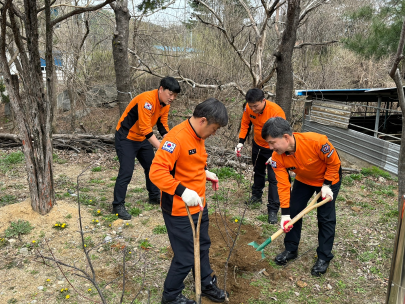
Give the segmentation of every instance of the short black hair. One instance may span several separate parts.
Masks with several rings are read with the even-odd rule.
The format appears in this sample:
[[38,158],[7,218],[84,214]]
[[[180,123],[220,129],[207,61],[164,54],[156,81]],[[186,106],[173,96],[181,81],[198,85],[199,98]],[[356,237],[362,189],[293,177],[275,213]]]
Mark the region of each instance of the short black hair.
[[210,98],[197,105],[193,113],[193,117],[198,118],[205,117],[209,124],[215,123],[223,127],[227,125],[228,121],[228,116],[227,111],[225,105],[218,100],[214,98]]
[[283,137],[284,134],[292,135],[292,129],[290,125],[287,120],[286,120],[281,117],[273,117],[266,121],[266,122],[263,126],[261,134],[263,139],[265,139],[269,136],[273,138],[279,138]]
[[160,86],[165,90],[167,89],[175,93],[180,93],[181,89],[179,84],[177,80],[174,78],[169,76],[165,76],[167,77],[162,78],[160,82]]
[[261,89],[255,88],[248,90],[246,94],[246,101],[249,103],[261,102],[265,97],[264,93]]

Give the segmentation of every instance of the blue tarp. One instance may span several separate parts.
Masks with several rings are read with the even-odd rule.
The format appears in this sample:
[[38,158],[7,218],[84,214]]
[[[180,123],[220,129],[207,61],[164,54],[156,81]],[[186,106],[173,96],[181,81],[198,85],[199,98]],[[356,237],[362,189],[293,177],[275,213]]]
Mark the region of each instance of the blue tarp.
[[[60,58],[54,57],[54,65],[57,66],[62,67],[62,59]],[[46,63],[45,59],[41,58],[40,59],[41,63],[41,67],[46,67]]]

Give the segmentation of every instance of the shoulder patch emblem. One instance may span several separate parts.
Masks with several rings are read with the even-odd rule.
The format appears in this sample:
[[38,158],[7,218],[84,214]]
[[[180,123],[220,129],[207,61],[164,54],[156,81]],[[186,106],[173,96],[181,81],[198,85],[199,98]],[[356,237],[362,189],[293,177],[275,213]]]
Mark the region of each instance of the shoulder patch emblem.
[[189,156],[190,155],[196,154],[196,149],[192,149],[187,152],[189,152]]
[[254,119],[256,119],[256,116],[255,116],[251,114],[250,117]]
[[152,105],[148,102],[146,102],[144,106],[144,108],[146,108],[148,110],[152,110]]
[[322,144],[321,151],[322,153],[327,154],[331,151],[331,146],[327,143],[323,145]]
[[272,159],[271,164],[272,168],[277,168],[277,164],[275,160],[274,162]]
[[162,149],[170,153],[173,153],[174,150],[176,146],[177,145],[169,141],[166,141],[162,147]]

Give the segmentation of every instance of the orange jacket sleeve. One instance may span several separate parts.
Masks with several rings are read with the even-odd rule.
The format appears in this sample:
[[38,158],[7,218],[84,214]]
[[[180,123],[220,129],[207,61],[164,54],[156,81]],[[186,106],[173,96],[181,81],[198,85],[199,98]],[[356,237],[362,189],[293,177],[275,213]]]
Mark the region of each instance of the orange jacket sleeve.
[[156,109],[154,109],[154,104],[151,100],[147,99],[144,99],[139,101],[138,106],[138,113],[139,129],[140,133],[148,139],[149,138],[153,135],[153,132],[151,120],[153,113]]
[[239,136],[240,142],[244,143],[245,140],[247,136],[251,122],[249,116],[248,112],[247,105],[246,106],[243,113],[241,121],[241,126]]
[[324,175],[325,180],[324,184],[332,184],[332,182],[336,177],[339,173],[340,168],[341,164],[338,154],[335,149],[326,136],[322,136],[322,140],[319,141],[319,145],[318,150],[319,158],[325,162],[326,166],[325,177]]
[[288,172],[284,165],[282,161],[282,157],[275,152],[273,152],[272,157],[272,164],[271,164],[276,176],[277,182],[277,186],[280,203],[280,207],[283,208],[289,208],[290,206],[290,193],[291,185]]
[[[149,175],[150,179],[160,190],[165,192],[171,195],[175,195],[181,196],[185,189],[184,185],[181,185],[179,181],[174,178],[170,172],[174,169],[177,160],[178,160],[180,153],[180,145],[178,141],[173,138],[162,140],[159,148],[155,154],[155,156],[151,166]],[[168,151],[167,150],[172,150],[172,152]],[[175,145],[173,148],[173,144]],[[166,147],[166,151],[164,148]]]

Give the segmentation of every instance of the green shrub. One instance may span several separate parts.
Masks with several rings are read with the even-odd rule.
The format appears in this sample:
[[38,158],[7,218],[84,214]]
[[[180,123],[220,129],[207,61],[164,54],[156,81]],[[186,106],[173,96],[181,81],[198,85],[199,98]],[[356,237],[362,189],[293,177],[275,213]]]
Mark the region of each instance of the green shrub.
[[28,234],[33,228],[29,222],[28,221],[20,220],[16,221],[18,222],[11,222],[10,227],[7,228],[5,232],[5,236],[8,238],[13,237],[18,237],[23,234]]

